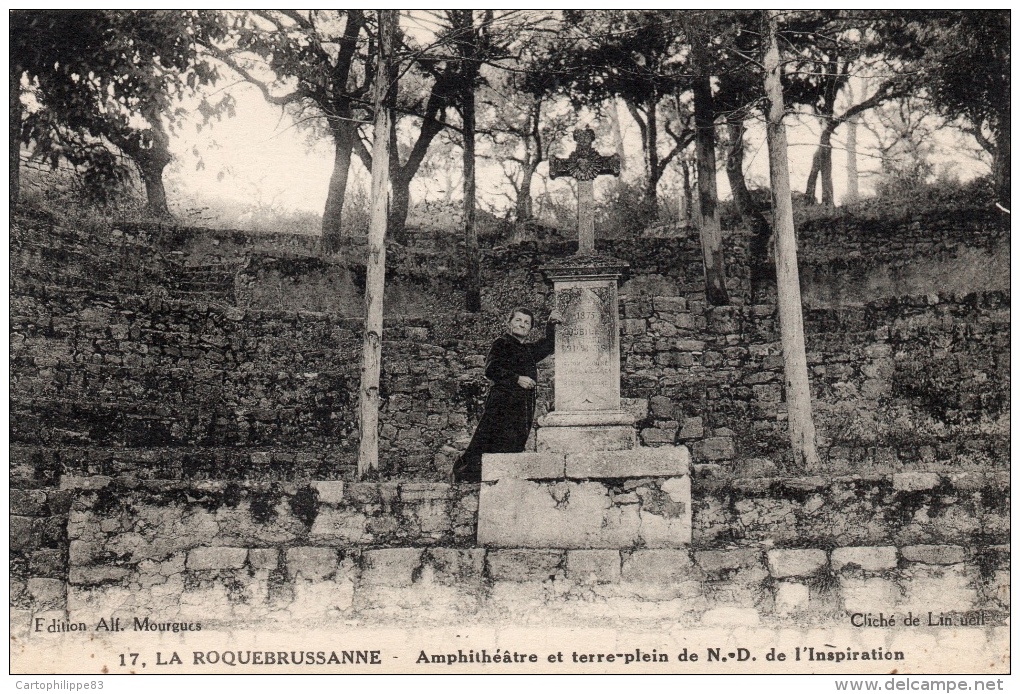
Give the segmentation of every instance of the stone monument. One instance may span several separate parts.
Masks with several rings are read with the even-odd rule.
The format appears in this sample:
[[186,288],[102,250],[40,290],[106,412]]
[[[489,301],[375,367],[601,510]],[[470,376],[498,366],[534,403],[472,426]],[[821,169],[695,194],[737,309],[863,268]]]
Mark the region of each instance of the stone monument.
[[538,451],[569,452],[633,449],[636,444],[634,417],[621,409],[618,301],[618,282],[628,269],[627,264],[605,256],[579,255],[560,262],[547,264],[542,269],[554,287],[556,307],[564,318],[557,330],[554,394],[554,410],[540,420],[537,441]]
[[619,157],[603,157],[593,149],[594,133],[587,129],[574,132],[577,147],[571,157],[551,159],[550,177],[573,176],[578,180],[578,253],[541,267],[554,288],[555,304],[564,319],[557,330],[555,350],[555,409],[539,420],[535,452],[484,455],[479,503],[478,543],[483,546],[588,549],[619,549],[643,547],[681,547],[691,543],[691,522],[689,454],[683,446],[638,447],[633,416],[621,408],[618,284],[629,268],[626,263],[594,252],[594,179],[601,174],[620,175]]
[[550,162],[550,179],[554,180],[562,176],[574,177],[577,181],[578,209],[577,215],[578,255],[594,254],[594,179],[600,175],[620,176],[620,160],[618,155],[603,156],[594,150],[593,145],[595,138],[594,132],[589,128],[575,131],[573,137],[578,146],[568,158],[551,157]]

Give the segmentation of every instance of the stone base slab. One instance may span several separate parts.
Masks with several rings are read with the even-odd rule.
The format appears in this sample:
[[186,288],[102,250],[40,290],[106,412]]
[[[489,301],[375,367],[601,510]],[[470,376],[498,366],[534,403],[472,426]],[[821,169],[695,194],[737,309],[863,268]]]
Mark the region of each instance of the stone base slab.
[[561,479],[565,477],[566,459],[566,454],[560,453],[545,453],[526,452],[522,453],[498,453],[482,454],[482,481],[494,481],[507,478],[528,479]]
[[547,414],[539,419],[539,427],[568,427],[591,426],[633,426],[636,418],[629,412],[621,410],[602,410],[554,411]]
[[571,453],[549,452],[537,452],[502,454],[484,454],[482,462],[482,480],[488,482],[507,479],[546,480],[551,479],[617,479],[647,477],[679,477],[689,474],[690,456],[687,447],[640,448],[631,450],[575,452]]
[[654,477],[679,477],[689,474],[690,456],[688,449],[682,446],[671,447],[639,448],[632,450],[602,450],[579,453],[568,453],[565,457],[565,467],[566,477],[577,479]]
[[689,475],[658,480],[644,479],[630,488],[596,481],[554,481],[544,482],[516,479],[504,479],[492,484],[483,484],[480,495],[478,544],[487,547],[613,549],[646,547],[651,548],[683,548],[691,543],[692,526]]
[[593,451],[617,451],[637,448],[636,434],[633,426],[625,425],[615,426],[593,425],[591,426],[544,426],[537,429],[536,444],[538,452],[548,452],[569,453]]
[[478,514],[478,545],[493,547],[612,549],[644,547],[659,548],[685,547],[692,542],[692,522],[690,456],[685,446],[612,451],[603,450],[567,453],[546,452],[484,455]]

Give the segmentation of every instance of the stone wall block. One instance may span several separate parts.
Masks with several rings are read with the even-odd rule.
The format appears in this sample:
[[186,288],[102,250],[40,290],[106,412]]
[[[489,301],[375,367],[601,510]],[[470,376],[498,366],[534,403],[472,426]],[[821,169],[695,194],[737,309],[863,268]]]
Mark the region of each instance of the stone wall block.
[[63,580],[50,578],[28,578],[27,583],[27,591],[38,608],[45,609],[63,608],[66,604],[66,585]]
[[649,403],[651,414],[655,417],[661,419],[670,419],[673,415],[673,401],[668,397],[660,395],[651,396]]
[[623,478],[638,477],[681,477],[689,473],[690,455],[684,446],[667,446],[656,448],[642,448],[626,451],[592,451],[580,453],[567,453],[566,458],[566,477],[574,479]]
[[338,505],[344,503],[344,489],[345,483],[342,481],[315,481],[310,484],[316,490],[319,503],[325,503],[334,505]]
[[400,485],[400,497],[403,502],[416,501],[422,501],[445,500],[449,498],[450,494],[450,485],[446,483],[424,482],[406,482]]
[[652,298],[652,308],[657,313],[682,313],[688,311],[687,301],[685,297],[657,296]]
[[242,568],[247,560],[248,550],[244,548],[228,547],[200,547],[188,552],[186,568],[191,571],[233,569]]
[[287,550],[286,554],[287,572],[290,578],[302,578],[314,580],[321,580],[331,575],[336,571],[338,564],[338,558],[336,549],[321,547],[294,547]]
[[734,473],[735,477],[762,478],[774,477],[777,473],[777,468],[775,463],[769,459],[761,458],[746,458],[735,461],[734,466]]
[[349,503],[361,505],[370,504],[376,504],[380,502],[380,493],[378,484],[369,482],[356,482],[350,484],[345,487],[346,498]]
[[523,549],[508,549],[504,550],[489,550],[486,559],[489,577],[495,581],[524,582],[542,582],[562,575],[565,556],[565,552],[561,550]]
[[621,331],[623,335],[641,335],[647,333],[647,320],[643,318],[621,318]]
[[694,552],[694,559],[697,565],[706,573],[713,574],[754,567],[764,567],[763,551],[755,548],[741,548],[739,549],[705,550]]
[[704,437],[704,429],[702,417],[697,417],[685,418],[682,422],[678,435],[678,439],[685,440]]
[[449,583],[466,581],[475,582],[482,576],[484,570],[486,550],[479,548],[465,549],[443,548],[438,547],[427,550],[427,561],[433,566],[436,579],[441,583]]
[[482,455],[482,481],[494,481],[502,479],[549,479],[562,478],[564,474],[566,456],[562,453],[546,452],[524,452],[520,453],[494,453]]
[[368,549],[362,553],[362,571],[361,578],[362,584],[371,585],[400,586],[410,586],[422,565],[423,550],[419,548]]
[[932,610],[937,612],[968,611],[974,608],[978,602],[979,573],[973,565],[960,564],[948,565],[928,565],[917,563],[904,570],[901,580],[905,595],[903,601],[905,605],[918,611]]
[[23,551],[28,549],[32,549],[38,546],[40,541],[40,535],[33,518],[22,516],[12,515],[9,517],[10,551]]
[[891,579],[875,577],[871,578],[839,577],[839,589],[842,597],[844,609],[848,612],[889,612],[902,602],[902,593],[898,584]]
[[732,438],[728,437],[709,437],[695,443],[693,447],[694,456],[699,459],[710,461],[732,459],[735,455],[735,446]]
[[895,569],[898,561],[896,546],[884,546],[880,547],[846,547],[833,550],[831,556],[832,569],[838,571],[847,565],[855,565],[866,571],[871,571],[875,572]]
[[910,545],[902,548],[901,553],[906,561],[930,564],[957,564],[965,562],[968,554],[966,548],[955,545]]
[[780,549],[768,551],[767,556],[770,572],[774,578],[778,578],[802,576],[808,576],[816,573],[826,566],[828,562],[828,558],[824,550],[816,549]]
[[810,591],[808,586],[802,583],[785,581],[777,584],[774,604],[776,612],[780,614],[787,614],[805,611],[809,608],[810,600]]
[[68,583],[72,585],[97,585],[117,583],[132,575],[132,571],[126,567],[116,566],[75,566],[71,565],[69,573]]
[[430,500],[417,503],[404,509],[406,517],[408,510],[413,513],[418,530],[426,536],[440,538],[452,528],[449,501],[441,500]]
[[45,515],[47,511],[47,496],[46,492],[39,490],[24,490],[10,489],[10,506],[9,513],[21,516],[34,516]]
[[669,445],[674,443],[676,439],[676,429],[666,429],[654,427],[641,429],[640,435],[643,443],[648,446],[652,446]]
[[678,583],[699,578],[701,572],[693,565],[689,550],[677,549],[638,549],[624,556],[621,572],[621,579],[627,582],[650,583]]
[[91,563],[95,554],[99,551],[97,545],[91,542],[79,540],[72,540],[69,544],[69,563],[73,566],[79,566],[86,565]]
[[39,576],[43,576],[58,577],[66,571],[67,567],[63,551],[59,549],[40,549],[31,553],[29,564],[29,569],[30,573]]
[[606,583],[619,583],[621,576],[621,558],[619,550],[609,549],[601,549],[597,550],[568,550],[566,561],[566,578],[583,582]]
[[896,491],[922,491],[935,488],[940,483],[940,478],[937,473],[927,472],[901,472],[893,475],[893,486]]
[[354,544],[362,543],[366,538],[368,519],[365,514],[349,508],[345,506],[340,508],[322,508],[317,515],[308,533],[317,542],[337,541]]
[[276,570],[279,565],[279,550],[274,548],[253,548],[248,551],[248,561],[252,568],[257,569]]

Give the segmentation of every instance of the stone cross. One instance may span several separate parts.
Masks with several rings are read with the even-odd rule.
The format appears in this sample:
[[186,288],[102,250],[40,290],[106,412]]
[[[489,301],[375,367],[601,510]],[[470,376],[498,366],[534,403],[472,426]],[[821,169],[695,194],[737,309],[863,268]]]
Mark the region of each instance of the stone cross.
[[573,138],[577,144],[575,151],[567,158],[551,157],[550,162],[550,178],[555,179],[561,176],[569,176],[575,178],[578,183],[578,255],[594,254],[594,192],[593,181],[599,175],[620,176],[620,159],[618,155],[602,156],[592,147],[596,136],[590,128],[574,130]]

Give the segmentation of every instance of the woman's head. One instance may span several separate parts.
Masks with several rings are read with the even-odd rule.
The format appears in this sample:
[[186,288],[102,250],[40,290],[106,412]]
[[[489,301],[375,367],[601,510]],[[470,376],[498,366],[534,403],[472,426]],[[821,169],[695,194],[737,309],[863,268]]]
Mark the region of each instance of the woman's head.
[[534,319],[534,314],[530,309],[523,307],[515,307],[510,313],[507,320],[508,327],[511,334],[516,337],[521,338],[527,337],[533,327]]

